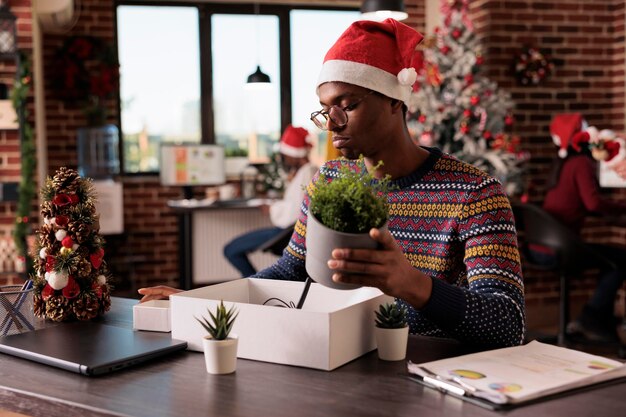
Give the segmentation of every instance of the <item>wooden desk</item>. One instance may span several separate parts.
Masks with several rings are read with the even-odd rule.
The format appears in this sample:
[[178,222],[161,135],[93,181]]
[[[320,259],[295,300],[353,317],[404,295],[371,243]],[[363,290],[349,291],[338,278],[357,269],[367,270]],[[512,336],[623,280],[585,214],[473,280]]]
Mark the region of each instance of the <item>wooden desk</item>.
[[[376,352],[372,352],[334,371],[330,372],[239,359],[236,374],[217,376],[206,373],[202,353],[182,352],[166,358],[100,377],[91,378],[9,356],[0,354],[0,408],[33,416],[109,416],[120,415],[153,417],[162,416],[185,417],[202,416],[301,417],[402,416],[420,417],[441,416],[495,416],[504,414],[483,409],[424,387],[403,377],[406,367],[405,362],[384,362],[377,359]],[[610,417],[622,415],[626,404],[626,382],[520,408],[506,413],[507,417],[528,416],[603,416]],[[410,337],[408,359],[421,362],[465,353],[456,342],[419,337]],[[125,299],[113,299],[113,311],[107,314],[105,321],[119,326],[130,326],[131,306],[137,301]]]

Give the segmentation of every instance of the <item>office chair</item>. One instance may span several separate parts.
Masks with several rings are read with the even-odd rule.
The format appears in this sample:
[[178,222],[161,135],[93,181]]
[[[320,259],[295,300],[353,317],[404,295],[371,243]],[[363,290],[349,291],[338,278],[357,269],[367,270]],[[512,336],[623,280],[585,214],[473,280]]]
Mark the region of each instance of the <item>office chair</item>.
[[288,244],[293,233],[295,224],[293,226],[285,228],[282,232],[272,238],[268,240],[257,248],[257,250],[273,254],[278,256],[282,256],[283,251]]
[[[557,344],[563,346],[566,340],[566,327],[569,321],[569,278],[590,269],[616,268],[615,264],[598,252],[583,242],[577,235],[540,207],[530,204],[515,204],[513,208],[518,230],[523,230],[523,245],[519,248],[528,264],[535,268],[558,273],[560,282],[559,305],[559,322],[557,338]],[[529,250],[529,245],[537,245],[549,248],[555,252],[555,263],[548,265],[533,262],[533,255]]]

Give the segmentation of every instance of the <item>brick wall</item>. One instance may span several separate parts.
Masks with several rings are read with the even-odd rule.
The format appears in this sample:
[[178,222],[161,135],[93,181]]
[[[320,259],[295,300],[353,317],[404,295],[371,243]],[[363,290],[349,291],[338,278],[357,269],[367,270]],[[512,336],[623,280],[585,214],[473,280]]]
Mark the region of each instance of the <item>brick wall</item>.
[[[535,0],[518,1],[472,0],[471,5],[473,19],[485,52],[487,75],[510,93],[515,103],[516,132],[523,138],[523,147],[532,154],[529,166],[530,201],[541,203],[546,190],[546,183],[556,150],[549,136],[549,123],[554,114],[565,112],[581,112],[590,124],[598,127],[624,131],[625,82],[624,73],[624,0],[562,0],[558,2]],[[554,58],[556,69],[547,81],[537,86],[519,86],[512,75],[511,64],[515,55],[526,45],[540,48]],[[528,305],[552,304],[558,300],[558,283],[553,276],[526,267],[524,272]],[[626,228],[612,226],[599,218],[587,222],[584,233],[586,239],[600,243],[614,243],[623,245],[626,240]],[[594,277],[587,275],[572,282],[573,305],[584,303],[595,285]],[[626,188],[606,192],[612,198],[626,200]]]
[[[569,111],[582,111],[588,120],[597,127],[624,130],[624,6],[625,0],[568,0],[554,1],[472,0],[471,13],[476,31],[483,41],[487,75],[512,94],[516,104],[516,132],[522,136],[524,148],[532,153],[529,181],[532,201],[541,201],[545,188],[546,178],[555,150],[549,139],[548,126],[553,113]],[[164,283],[176,286],[178,276],[177,227],[175,214],[166,207],[166,200],[180,197],[180,190],[160,187],[155,177],[142,176],[122,179],[124,185],[125,235],[108,237],[107,259],[119,276],[133,279],[132,285],[120,283],[120,287],[135,287]],[[50,72],[54,52],[68,36],[84,34],[95,35],[111,41],[114,37],[114,6],[110,0],[81,0],[83,9],[77,25],[67,34],[44,34],[44,58],[49,164],[50,173],[61,165],[76,167],[76,129],[86,124],[82,111],[55,99]],[[526,43],[549,51],[557,63],[555,73],[541,86],[519,87],[511,76],[510,68],[514,55]],[[526,274],[528,304],[550,303],[556,300],[557,282],[552,278],[527,269]],[[0,132],[0,171],[2,178],[19,179],[17,132]],[[590,223],[585,232],[588,238],[597,241],[626,242],[626,229],[611,226],[597,220]],[[13,0],[10,8],[19,16],[20,42],[30,48],[30,0]],[[407,24],[424,31],[424,2],[420,0],[406,0],[405,5],[410,14]],[[13,204],[0,203],[0,237],[10,234],[15,209]],[[576,282],[575,290],[583,300],[593,286],[593,279],[587,278]],[[5,63],[0,63],[0,77],[10,84],[15,70]],[[115,124],[117,103],[110,101],[109,121]],[[615,198],[626,199],[626,190],[617,190],[612,193]]]
[[[12,234],[15,220],[16,202],[0,202],[0,242],[2,261],[0,265],[0,283],[11,283],[17,280],[18,276],[14,272],[15,262],[11,261],[14,256],[14,250]],[[0,130],[0,183],[16,183],[20,181],[21,158],[19,136],[18,130]],[[18,48],[29,57],[32,55],[32,35],[31,0],[12,0],[9,4],[11,13],[17,17],[16,23]],[[12,59],[0,60],[0,82],[5,84],[11,89],[14,83],[16,71],[16,62]],[[29,109],[32,116],[32,100],[30,100]],[[33,122],[31,115],[31,123]]]

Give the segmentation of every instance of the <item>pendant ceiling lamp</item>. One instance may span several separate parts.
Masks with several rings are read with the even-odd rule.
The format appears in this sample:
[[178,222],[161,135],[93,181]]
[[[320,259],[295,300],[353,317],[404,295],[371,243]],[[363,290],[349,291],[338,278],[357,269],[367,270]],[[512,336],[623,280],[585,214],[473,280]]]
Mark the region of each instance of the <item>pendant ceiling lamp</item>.
[[256,71],[249,75],[247,78],[246,86],[249,88],[265,88],[269,86],[271,82],[269,75],[265,74],[261,69],[259,63],[260,59],[259,58],[260,45],[259,44],[259,36],[260,34],[258,21],[260,12],[259,9],[259,4],[255,2],[254,8],[255,12],[256,26],[257,54],[257,66]]
[[408,14],[405,10],[403,0],[364,0],[360,9],[361,13],[361,18],[365,20],[381,21],[387,18],[392,18],[399,21],[408,18]]

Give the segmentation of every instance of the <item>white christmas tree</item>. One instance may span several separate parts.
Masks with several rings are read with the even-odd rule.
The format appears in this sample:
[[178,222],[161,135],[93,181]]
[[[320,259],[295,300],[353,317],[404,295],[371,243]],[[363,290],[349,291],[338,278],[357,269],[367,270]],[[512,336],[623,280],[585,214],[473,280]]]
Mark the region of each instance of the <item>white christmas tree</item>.
[[483,58],[468,13],[468,0],[441,0],[442,23],[435,31],[435,38],[424,41],[423,64],[418,70],[418,90],[414,92],[408,104],[409,108],[408,124],[412,135],[419,144],[426,146],[437,146],[447,152],[492,174],[504,184],[509,194],[518,194],[524,190],[523,169],[529,154],[519,151],[519,137],[510,134],[514,121],[512,113],[513,105],[510,95],[498,88],[497,84],[480,74]]

